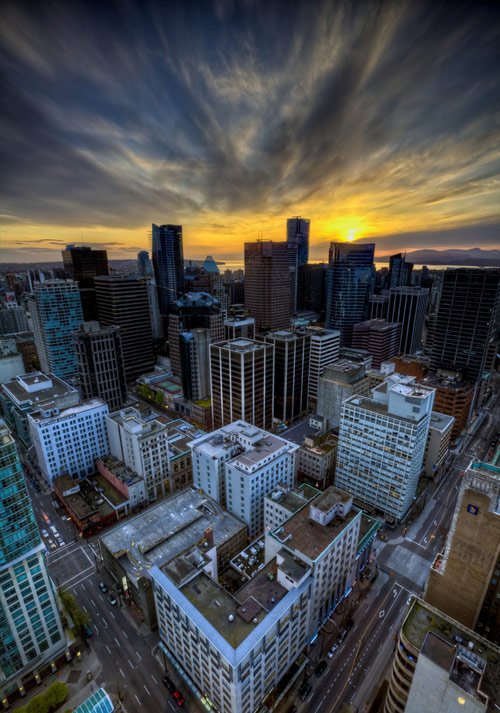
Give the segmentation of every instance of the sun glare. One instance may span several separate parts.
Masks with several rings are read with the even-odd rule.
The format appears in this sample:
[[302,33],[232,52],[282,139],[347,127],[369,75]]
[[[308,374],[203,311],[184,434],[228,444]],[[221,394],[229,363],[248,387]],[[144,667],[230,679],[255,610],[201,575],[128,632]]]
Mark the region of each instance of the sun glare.
[[353,229],[349,229],[347,233],[346,240],[350,242],[354,241],[356,238],[356,229],[352,228]]

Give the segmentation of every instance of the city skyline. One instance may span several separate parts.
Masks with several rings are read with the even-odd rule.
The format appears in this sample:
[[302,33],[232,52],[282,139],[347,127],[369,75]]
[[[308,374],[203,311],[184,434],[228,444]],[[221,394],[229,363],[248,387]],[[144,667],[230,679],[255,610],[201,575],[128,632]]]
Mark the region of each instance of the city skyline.
[[152,222],[182,224],[187,258],[209,255],[228,262],[242,258],[244,242],[262,237],[283,241],[287,219],[298,214],[311,220],[311,261],[324,259],[330,241],[352,239],[377,243],[377,256],[426,247],[495,247],[498,243],[500,220],[497,182],[500,155],[494,117],[499,106],[497,37],[500,12],[490,4],[437,6],[431,3],[361,3],[355,8],[344,3],[295,4],[293,12],[280,3],[250,5],[221,2],[209,5],[132,6],[128,9],[47,2],[35,12],[25,3],[5,4],[0,43],[0,65],[7,79],[2,114],[7,141],[1,156],[8,180],[4,188],[1,236],[3,260],[25,262],[58,258],[61,246],[72,241],[107,248],[113,258],[131,258],[151,245],[148,234]]

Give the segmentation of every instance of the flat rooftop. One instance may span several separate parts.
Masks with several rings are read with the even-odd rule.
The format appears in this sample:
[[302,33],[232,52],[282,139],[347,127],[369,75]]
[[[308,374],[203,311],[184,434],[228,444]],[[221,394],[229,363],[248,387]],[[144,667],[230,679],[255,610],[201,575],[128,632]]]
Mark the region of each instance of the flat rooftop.
[[106,455],[99,458],[98,460],[102,462],[105,467],[112,472],[112,474],[125,484],[127,485],[131,485],[144,479],[129,468],[121,461],[114,456],[110,455]]
[[105,402],[99,399],[95,398],[82,402],[81,404],[61,409],[59,413],[53,416],[45,417],[41,411],[36,411],[30,414],[31,419],[36,422],[47,422],[80,414],[90,410],[106,406]]
[[[38,406],[48,403],[56,402],[59,398],[67,396],[71,394],[78,394],[77,390],[57,377],[52,375],[46,375],[40,372],[26,374],[3,384],[3,388],[15,402],[19,404],[28,402],[36,406]],[[23,384],[30,386],[40,385],[41,389],[34,391],[28,391]]]
[[498,674],[500,663],[500,648],[444,614],[420,599],[415,599],[402,626],[402,634],[417,650],[434,656],[446,666],[449,663],[445,653],[438,651],[434,644],[434,638],[429,643],[430,648],[424,649],[429,632],[454,648],[456,674],[451,673],[450,678],[470,693],[476,693],[467,688],[466,680],[462,675],[464,671],[464,666],[457,666],[457,658],[472,669],[480,670],[483,662],[487,662],[479,689],[490,698],[487,711],[495,711],[500,704],[500,687],[498,683]]
[[270,349],[269,344],[245,338],[238,338],[231,340],[229,340],[217,343],[217,347],[237,352],[249,352],[261,350]]
[[284,440],[264,431],[263,436],[259,441],[254,443],[252,448],[236,456],[230,461],[230,465],[236,468],[242,468],[244,472],[247,469],[258,465],[272,455],[283,449],[288,444]]
[[[278,528],[272,532],[272,536],[278,541],[296,550],[312,561],[317,559],[331,544],[338,536],[358,515],[360,511],[352,508],[345,518],[335,517],[328,525],[324,526],[310,519],[309,506],[300,510]],[[310,504],[316,506],[316,498]]]
[[[304,484],[296,488],[291,489],[289,492],[285,492],[278,490],[264,497],[272,502],[279,503],[280,506],[292,513],[294,513],[311,501],[311,500],[319,495],[322,492],[307,484]],[[273,497],[274,493],[277,496]]]
[[233,596],[206,574],[202,572],[183,587],[181,591],[203,616],[233,648],[237,648],[264,618],[287,593],[286,589],[276,582],[276,560],[274,559],[249,582],[245,585]]
[[348,493],[333,486],[331,486],[320,495],[311,503],[313,507],[323,512],[329,512],[336,503],[341,503],[346,504],[352,500],[352,496]]
[[321,376],[329,380],[335,381],[339,379],[343,380],[343,377],[353,377],[359,374],[360,377],[364,376],[365,371],[365,367],[364,365],[346,358],[341,358],[326,366]]
[[444,432],[451,427],[454,421],[454,417],[449,415],[434,411],[432,411],[431,416],[430,423],[430,427],[440,431],[440,432]]
[[[418,422],[413,419],[408,418],[401,415],[392,414],[389,412],[388,403],[380,402],[365,396],[354,395],[343,401],[344,405],[352,405],[357,406],[367,411],[380,414],[399,421],[404,421],[410,424],[414,425]],[[421,417],[424,418],[425,414]]]
[[156,565],[160,568],[188,549],[202,540],[206,529],[212,527],[214,545],[219,546],[242,530],[246,530],[246,526],[231,514],[224,511],[218,503],[192,489],[186,489],[162,501],[116,527],[101,537],[101,543],[114,557],[121,560],[121,564],[134,579],[145,574],[151,566]]

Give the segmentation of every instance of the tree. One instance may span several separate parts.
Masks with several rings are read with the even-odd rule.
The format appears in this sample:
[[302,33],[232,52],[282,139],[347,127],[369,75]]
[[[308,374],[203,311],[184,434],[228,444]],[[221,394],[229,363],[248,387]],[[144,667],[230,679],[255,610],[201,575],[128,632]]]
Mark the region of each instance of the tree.
[[45,694],[35,696],[27,705],[26,708],[26,713],[49,713],[49,706],[45,699]]
[[65,683],[59,682],[54,682],[47,690],[45,694],[45,699],[48,705],[49,710],[53,710],[59,707],[63,703],[67,700],[68,694],[68,688]]
[[61,591],[60,596],[62,603],[73,621],[76,629],[82,630],[85,625],[90,624],[90,617],[88,613],[81,609],[73,595],[65,591]]

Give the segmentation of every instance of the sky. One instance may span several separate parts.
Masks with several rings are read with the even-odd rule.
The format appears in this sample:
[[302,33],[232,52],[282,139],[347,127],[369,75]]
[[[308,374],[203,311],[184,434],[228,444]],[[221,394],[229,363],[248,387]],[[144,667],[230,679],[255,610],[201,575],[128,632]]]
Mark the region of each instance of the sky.
[[311,218],[311,260],[326,259],[329,241],[351,238],[376,242],[378,255],[421,248],[500,247],[500,3],[396,0],[392,2],[233,0],[166,2],[28,2],[3,0],[0,28],[0,221],[1,262],[56,260],[67,241],[106,247],[111,258],[135,257],[138,250],[149,248],[150,223],[182,223],[185,258],[203,258],[208,254],[229,262],[242,260],[243,243],[259,237],[284,240],[286,218],[296,215]]

